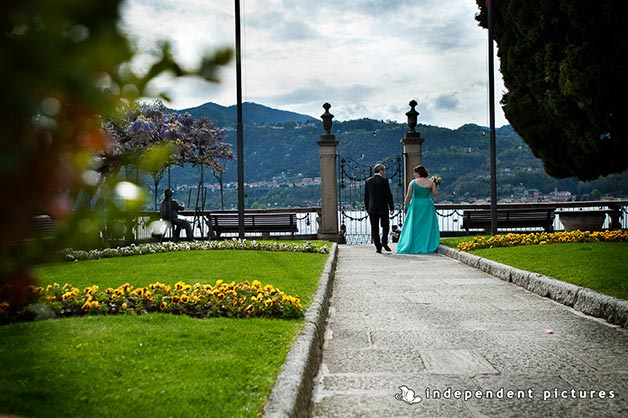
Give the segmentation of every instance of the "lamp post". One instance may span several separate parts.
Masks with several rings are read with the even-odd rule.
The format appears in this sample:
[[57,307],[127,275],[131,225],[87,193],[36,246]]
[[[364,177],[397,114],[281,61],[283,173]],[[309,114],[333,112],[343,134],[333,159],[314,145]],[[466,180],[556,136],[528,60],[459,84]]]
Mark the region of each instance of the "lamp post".
[[239,238],[243,240],[245,235],[244,222],[244,175],[243,152],[243,136],[242,113],[242,83],[241,60],[241,41],[240,18],[240,0],[235,0],[235,13],[236,23],[235,27],[236,53],[236,73],[237,95],[237,166],[238,188],[238,224]]
[[490,190],[491,226],[491,235],[497,235],[497,197],[496,174],[496,148],[495,127],[494,72],[493,32],[494,18],[494,0],[487,0],[488,12],[488,46],[489,68],[489,112],[490,134],[489,146],[490,154]]

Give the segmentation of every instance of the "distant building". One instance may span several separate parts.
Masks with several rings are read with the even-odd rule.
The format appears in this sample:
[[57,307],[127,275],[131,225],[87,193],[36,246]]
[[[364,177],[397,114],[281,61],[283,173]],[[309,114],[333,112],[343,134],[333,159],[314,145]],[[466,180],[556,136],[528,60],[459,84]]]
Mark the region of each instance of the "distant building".
[[555,191],[549,193],[549,198],[553,201],[560,202],[575,201],[575,197],[571,192],[567,191],[558,191],[556,188]]

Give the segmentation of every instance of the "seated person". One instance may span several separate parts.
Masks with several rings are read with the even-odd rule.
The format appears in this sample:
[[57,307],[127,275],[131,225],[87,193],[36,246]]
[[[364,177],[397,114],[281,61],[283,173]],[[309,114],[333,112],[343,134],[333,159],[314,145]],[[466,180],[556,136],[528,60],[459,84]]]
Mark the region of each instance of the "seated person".
[[185,228],[187,240],[193,240],[193,232],[191,224],[186,219],[179,218],[178,211],[184,210],[184,206],[180,205],[177,201],[172,199],[172,189],[166,189],[164,193],[164,200],[161,202],[160,215],[163,220],[171,223],[174,228],[173,234],[175,242],[180,238],[181,227]]

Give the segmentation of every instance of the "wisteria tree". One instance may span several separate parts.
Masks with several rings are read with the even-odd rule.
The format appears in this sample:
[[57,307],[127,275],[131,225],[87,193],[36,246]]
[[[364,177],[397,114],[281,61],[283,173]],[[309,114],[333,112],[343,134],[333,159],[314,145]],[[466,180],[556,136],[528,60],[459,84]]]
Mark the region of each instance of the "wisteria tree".
[[158,101],[153,103],[145,103],[132,108],[128,106],[122,109],[118,117],[107,120],[104,124],[104,129],[108,136],[113,139],[110,145],[102,154],[103,158],[100,170],[104,176],[116,176],[122,167],[129,164],[136,165],[148,173],[153,180],[154,194],[154,206],[157,207],[158,187],[166,169],[173,165],[191,164],[202,168],[207,167],[213,171],[223,171],[228,160],[235,158],[230,144],[223,142],[225,131],[217,128],[206,118],[195,119],[188,113],[169,112],[162,102]]

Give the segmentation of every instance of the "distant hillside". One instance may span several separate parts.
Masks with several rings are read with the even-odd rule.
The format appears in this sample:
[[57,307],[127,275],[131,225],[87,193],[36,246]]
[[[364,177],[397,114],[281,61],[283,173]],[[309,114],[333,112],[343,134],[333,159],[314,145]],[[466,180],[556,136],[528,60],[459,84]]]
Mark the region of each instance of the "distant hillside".
[[[244,160],[245,182],[252,183],[278,178],[289,183],[301,178],[311,178],[320,176],[319,148],[316,142],[324,132],[321,121],[305,115],[273,109],[247,102],[244,108]],[[433,173],[439,174],[444,179],[439,200],[462,201],[472,198],[485,198],[489,196],[490,181],[488,128],[468,123],[455,130],[427,125],[418,125],[417,129],[425,139],[423,146],[423,164]],[[535,189],[546,194],[555,190],[565,190],[579,196],[609,194],[619,197],[628,196],[628,172],[605,177],[589,183],[578,182],[577,178],[555,179],[545,174],[541,161],[534,157],[528,146],[509,125],[496,129],[498,197],[519,197],[524,190]],[[339,141],[337,152],[341,157],[348,157],[368,166],[394,156],[401,156],[403,151],[400,141],[407,130],[406,124],[367,119],[333,122],[332,132]],[[226,128],[226,141],[236,149],[235,108],[209,103],[186,111],[197,117],[207,117],[220,127]],[[247,189],[248,200],[264,205],[271,204],[285,205],[287,198],[294,195],[295,189],[285,189],[280,196],[275,189],[262,196],[261,189]],[[198,185],[199,174],[196,168],[187,167],[183,169],[177,167],[172,169],[172,183],[180,185]],[[237,165],[234,160],[223,174],[224,183],[237,181]],[[319,191],[312,191],[311,201],[320,200]],[[205,181],[215,182],[212,176]]]
[[[304,123],[310,121],[317,121],[313,117],[293,112],[275,109],[254,103],[246,102],[242,104],[243,125],[260,125],[293,122]],[[197,107],[179,110],[175,111],[181,113],[186,112],[190,113],[194,118],[207,118],[219,127],[235,127],[237,123],[237,107],[234,105],[227,107],[209,102]]]

